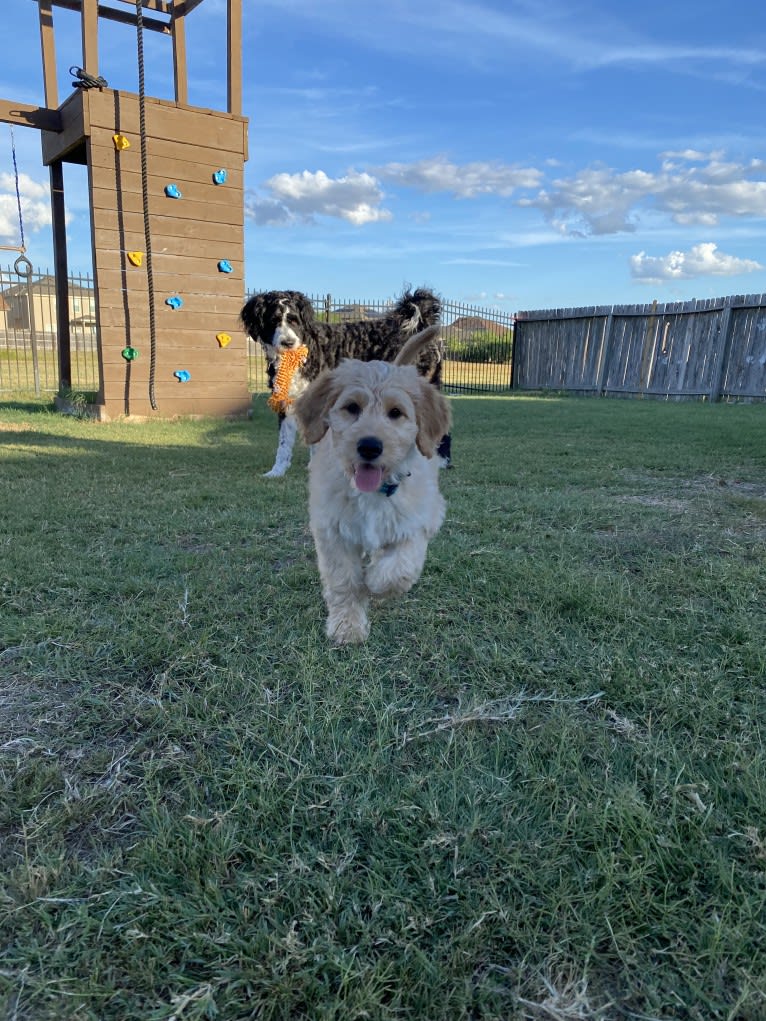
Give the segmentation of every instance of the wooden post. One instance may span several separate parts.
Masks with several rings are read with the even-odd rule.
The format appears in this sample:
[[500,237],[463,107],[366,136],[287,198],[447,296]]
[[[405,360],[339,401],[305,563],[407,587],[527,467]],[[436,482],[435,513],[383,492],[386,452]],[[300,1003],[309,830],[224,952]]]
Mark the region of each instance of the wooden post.
[[98,7],[97,0],[82,0],[82,19],[81,23],[82,39],[82,52],[83,70],[95,77],[99,77],[98,44]]
[[188,106],[188,85],[187,56],[184,9],[183,5],[177,12],[175,4],[174,6],[171,23],[173,43],[173,58],[175,102]]
[[242,9],[241,0],[228,0],[227,9],[227,45],[228,55],[227,110],[229,114],[241,115],[242,111]]
[[709,399],[714,402],[720,400],[722,393],[722,386],[727,364],[731,337],[732,297],[727,297],[721,313],[719,324],[717,342],[714,354],[714,364],[711,376],[711,386],[709,394]]
[[517,370],[519,345],[521,334],[519,330],[519,325],[522,320],[519,319],[518,315],[514,315],[513,324],[513,338],[511,364],[511,389],[514,390],[518,389]]
[[596,383],[595,390],[597,394],[603,396],[606,391],[606,385],[611,354],[612,339],[614,312],[614,306],[612,306],[608,314],[605,322],[601,356],[601,362]]
[[638,384],[639,388],[639,396],[643,397],[645,391],[649,389],[651,376],[656,352],[657,330],[658,323],[656,314],[658,307],[658,301],[654,299],[652,305],[652,314],[646,319]]
[[43,72],[45,104],[48,109],[55,109],[59,106],[56,70],[56,60],[52,5],[51,0],[39,0],[39,17]]

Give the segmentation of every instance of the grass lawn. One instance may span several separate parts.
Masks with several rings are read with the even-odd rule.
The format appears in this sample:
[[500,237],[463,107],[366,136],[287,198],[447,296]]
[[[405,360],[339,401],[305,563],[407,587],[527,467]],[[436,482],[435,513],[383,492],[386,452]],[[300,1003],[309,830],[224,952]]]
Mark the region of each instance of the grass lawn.
[[263,480],[275,452],[276,422],[259,397],[252,422],[100,423],[58,416],[42,406],[0,405],[0,1012],[11,1021],[366,1019],[762,1021],[766,1016],[766,407],[520,397],[455,399],[455,469],[442,476],[449,512],[418,587],[400,603],[379,608],[364,648],[329,648],[307,520],[304,450],[286,480]]

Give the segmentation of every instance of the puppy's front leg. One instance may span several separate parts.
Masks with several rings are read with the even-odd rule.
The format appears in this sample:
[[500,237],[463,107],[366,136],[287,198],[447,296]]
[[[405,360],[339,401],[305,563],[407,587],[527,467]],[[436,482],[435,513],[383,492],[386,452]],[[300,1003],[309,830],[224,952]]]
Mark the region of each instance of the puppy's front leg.
[[372,595],[381,598],[397,596],[406,593],[417,581],[422,573],[427,549],[427,536],[420,534],[398,543],[381,549],[366,569],[364,577],[365,584]]
[[355,550],[343,544],[336,533],[314,533],[315,543],[323,593],[328,613],[325,631],[331,640],[340,645],[365,642],[369,635],[369,622],[367,614],[369,598],[364,582],[360,556]]
[[271,470],[265,473],[263,477],[270,478],[283,477],[291,465],[293,450],[297,434],[297,424],[293,415],[289,414],[282,418],[280,423],[278,445],[275,462]]

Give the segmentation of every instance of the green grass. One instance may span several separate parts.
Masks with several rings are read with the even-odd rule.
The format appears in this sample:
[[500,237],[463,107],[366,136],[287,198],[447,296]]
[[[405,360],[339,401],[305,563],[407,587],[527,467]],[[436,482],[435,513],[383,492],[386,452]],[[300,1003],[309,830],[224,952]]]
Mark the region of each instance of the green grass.
[[765,407],[515,397],[455,399],[455,469],[442,477],[449,512],[418,587],[401,602],[378,609],[367,645],[339,651],[328,646],[305,504],[305,451],[285,480],[266,480],[277,429],[261,398],[251,422],[98,423],[53,414],[42,406],[0,405],[0,850],[0,1014],[14,1021],[144,1019],[419,1019],[631,1019],[758,1021],[766,1016],[766,712],[766,411]]

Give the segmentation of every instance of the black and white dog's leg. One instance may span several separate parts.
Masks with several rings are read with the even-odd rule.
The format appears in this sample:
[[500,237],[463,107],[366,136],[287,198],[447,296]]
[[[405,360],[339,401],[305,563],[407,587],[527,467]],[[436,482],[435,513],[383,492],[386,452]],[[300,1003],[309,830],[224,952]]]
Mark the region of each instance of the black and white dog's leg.
[[451,440],[451,434],[447,433],[442,438],[437,449],[437,455],[441,460],[441,467],[446,468],[452,467]]
[[280,415],[279,436],[275,462],[271,470],[264,474],[264,477],[272,478],[284,476],[291,464],[293,451],[297,433],[297,424],[293,414]]

